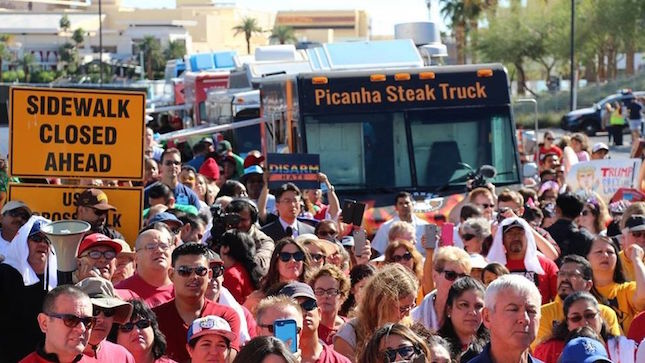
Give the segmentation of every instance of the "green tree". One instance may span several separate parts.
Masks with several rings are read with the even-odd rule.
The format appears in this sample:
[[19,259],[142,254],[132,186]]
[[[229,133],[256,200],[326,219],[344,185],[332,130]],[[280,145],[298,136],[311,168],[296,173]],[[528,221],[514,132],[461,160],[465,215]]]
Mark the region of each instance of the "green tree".
[[170,41],[167,47],[164,51],[164,56],[165,60],[178,59],[183,58],[186,52],[185,42],[177,40],[175,41]]
[[237,34],[244,33],[245,39],[247,46],[247,53],[251,55],[250,48],[250,39],[254,33],[261,33],[262,31],[255,18],[244,17],[241,23],[232,28],[232,30],[235,30],[234,36],[239,35]]
[[146,74],[148,79],[154,79],[154,71],[164,67],[165,63],[163,56],[161,48],[161,44],[159,40],[152,36],[145,36],[143,40],[137,45],[138,50],[144,52],[144,58]]
[[35,56],[31,53],[24,53],[23,57],[19,60],[18,64],[22,67],[25,77],[25,82],[29,82],[30,80],[30,76],[31,68],[34,66],[35,62]]
[[3,78],[3,61],[6,60],[11,60],[12,54],[9,49],[8,45],[11,39],[10,35],[4,34],[0,34],[0,82]]
[[67,33],[69,30],[71,26],[71,23],[67,14],[66,14],[62,16],[59,21],[59,26],[63,31]]
[[281,25],[275,25],[272,30],[271,34],[269,38],[274,41],[276,41],[280,44],[290,43],[294,43],[298,40],[295,36],[293,27],[289,26]]
[[72,36],[72,40],[75,42],[77,49],[84,41],[84,35],[85,33],[83,29],[82,28],[78,28],[76,29],[75,29]]
[[443,5],[440,11],[444,18],[444,19],[449,20],[452,34],[455,39],[457,56],[457,64],[466,64],[465,52],[466,44],[466,27],[467,19],[463,0],[439,0]]
[[78,71],[79,58],[77,49],[72,43],[67,42],[59,47],[59,61],[63,63],[66,70],[68,74],[76,74]]

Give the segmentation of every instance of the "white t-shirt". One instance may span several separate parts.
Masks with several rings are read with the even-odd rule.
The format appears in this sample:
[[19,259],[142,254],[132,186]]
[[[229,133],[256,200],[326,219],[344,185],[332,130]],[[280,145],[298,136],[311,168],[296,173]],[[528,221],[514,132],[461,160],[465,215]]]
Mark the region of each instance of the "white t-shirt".
[[436,298],[437,290],[435,289],[426,295],[422,301],[418,306],[411,310],[410,315],[414,322],[420,323],[430,330],[435,331],[440,328],[439,323],[440,319],[437,315],[434,304]]
[[0,257],[0,262],[1,262],[6,258],[7,250],[8,250],[10,245],[10,241],[5,240],[0,233]]

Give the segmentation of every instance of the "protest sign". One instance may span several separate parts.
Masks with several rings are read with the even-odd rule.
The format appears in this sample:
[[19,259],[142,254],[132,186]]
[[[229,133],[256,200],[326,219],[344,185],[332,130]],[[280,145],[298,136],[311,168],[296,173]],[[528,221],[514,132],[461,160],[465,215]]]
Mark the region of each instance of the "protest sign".
[[616,191],[621,188],[630,188],[634,186],[636,182],[641,163],[641,159],[604,159],[577,163],[572,166],[566,177],[566,182],[573,192],[580,193],[585,193],[594,192],[601,196],[605,201],[609,201]]
[[[9,200],[18,200],[27,204],[33,212],[53,221],[76,219],[76,202],[79,195],[88,187],[75,185],[71,185],[21,184],[9,183]],[[107,195],[109,204],[117,208],[117,211],[109,211],[106,224],[123,234],[129,244],[134,245],[138,232],[142,226],[141,214],[143,207],[143,189],[134,187],[122,187],[114,188],[101,186],[101,190]]]
[[269,189],[278,189],[283,183],[292,182],[302,189],[320,189],[320,184],[317,177],[320,172],[320,159],[318,154],[289,154],[269,153],[267,156],[267,168],[270,174],[269,181]]

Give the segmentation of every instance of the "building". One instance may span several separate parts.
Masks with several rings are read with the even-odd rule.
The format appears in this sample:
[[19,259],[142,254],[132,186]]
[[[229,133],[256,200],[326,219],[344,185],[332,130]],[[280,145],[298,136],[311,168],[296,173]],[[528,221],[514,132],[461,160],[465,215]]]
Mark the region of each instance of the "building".
[[363,10],[317,10],[313,11],[279,11],[276,16],[275,25],[291,26],[298,41],[303,41],[325,43],[344,41],[361,40],[369,40],[370,36],[370,27],[369,18],[367,12]]

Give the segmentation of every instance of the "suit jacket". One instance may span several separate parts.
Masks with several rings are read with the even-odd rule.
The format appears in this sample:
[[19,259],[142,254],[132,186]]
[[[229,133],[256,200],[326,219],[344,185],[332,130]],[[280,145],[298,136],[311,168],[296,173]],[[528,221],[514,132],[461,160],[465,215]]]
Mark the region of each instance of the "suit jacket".
[[[281,224],[279,219],[273,222],[262,227],[260,230],[276,242],[285,237],[291,237],[286,233]],[[314,234],[314,227],[311,226],[298,220],[297,223],[298,235],[308,234],[306,233]]]

